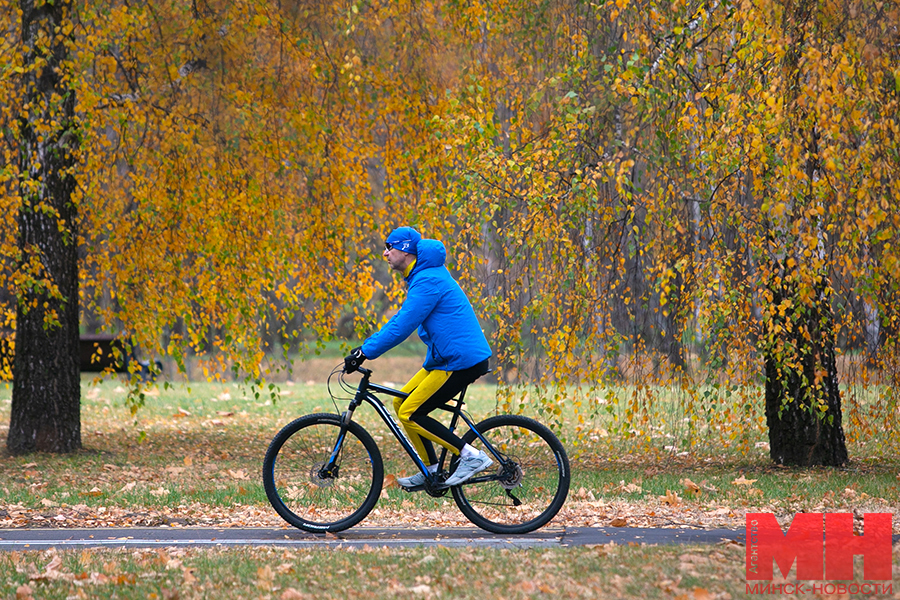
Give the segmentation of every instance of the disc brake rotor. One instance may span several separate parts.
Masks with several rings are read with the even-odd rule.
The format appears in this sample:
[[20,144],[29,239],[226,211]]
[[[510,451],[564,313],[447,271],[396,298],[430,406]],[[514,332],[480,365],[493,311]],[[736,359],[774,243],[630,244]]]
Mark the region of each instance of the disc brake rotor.
[[328,487],[333,486],[337,476],[336,472],[332,476],[322,477],[322,470],[325,465],[325,461],[314,464],[310,470],[310,482],[319,487]]
[[524,475],[524,473],[521,467],[518,463],[514,463],[511,467],[505,467],[500,479],[499,478],[499,483],[504,489],[511,490],[520,486]]

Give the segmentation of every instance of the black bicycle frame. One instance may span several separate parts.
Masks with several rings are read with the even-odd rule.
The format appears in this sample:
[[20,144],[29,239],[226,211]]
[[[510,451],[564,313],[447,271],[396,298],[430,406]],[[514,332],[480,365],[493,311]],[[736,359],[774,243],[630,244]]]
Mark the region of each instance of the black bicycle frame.
[[[364,402],[372,406],[413,461],[428,480],[434,484],[439,484],[435,474],[431,473],[413,446],[411,441],[385,405],[375,394],[383,394],[404,399],[410,395],[398,390],[370,382],[371,371],[360,367],[357,370],[364,375],[348,408],[341,416],[341,432],[328,463],[323,469],[327,471],[329,466],[335,462],[354,411]],[[452,413],[449,429],[453,432],[460,417],[501,463],[505,462],[505,457],[501,456],[476,428],[474,423],[463,413],[462,408],[467,385],[461,391],[458,398],[454,398],[447,402],[456,401],[456,406],[445,405],[438,408]],[[438,473],[442,470],[448,450],[442,446],[442,451],[440,455]],[[483,479],[493,479],[494,475]]]

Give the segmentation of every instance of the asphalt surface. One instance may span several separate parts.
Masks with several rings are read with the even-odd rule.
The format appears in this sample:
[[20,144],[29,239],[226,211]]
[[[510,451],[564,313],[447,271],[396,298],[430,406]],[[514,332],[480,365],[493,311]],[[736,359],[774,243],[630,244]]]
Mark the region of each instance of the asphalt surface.
[[278,528],[178,528],[157,527],[151,528],[45,529],[0,529],[0,551],[88,548],[216,547],[257,546],[274,546],[299,548],[398,547],[428,546],[533,547],[560,547],[605,544],[713,544],[728,541],[744,543],[745,530],[717,529],[709,530],[695,529],[552,527],[547,527],[531,533],[517,536],[497,535],[475,528],[439,528],[431,529],[358,527],[336,534],[309,534],[296,529]]

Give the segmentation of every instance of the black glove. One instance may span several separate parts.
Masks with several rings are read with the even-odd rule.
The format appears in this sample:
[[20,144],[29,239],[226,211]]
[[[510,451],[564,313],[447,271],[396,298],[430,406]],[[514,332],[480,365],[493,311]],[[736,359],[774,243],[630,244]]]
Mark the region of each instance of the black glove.
[[357,347],[351,351],[350,355],[346,356],[344,360],[344,373],[352,373],[356,371],[366,359],[361,347]]

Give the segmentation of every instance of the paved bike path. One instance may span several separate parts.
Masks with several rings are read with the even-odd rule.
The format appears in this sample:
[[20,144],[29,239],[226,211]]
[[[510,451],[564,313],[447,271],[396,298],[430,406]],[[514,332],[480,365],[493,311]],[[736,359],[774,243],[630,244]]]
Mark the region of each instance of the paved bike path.
[[492,534],[476,528],[380,528],[358,527],[336,534],[317,535],[287,528],[155,528],[40,529],[0,529],[0,551],[44,550],[53,547],[60,549],[91,548],[210,547],[273,546],[301,548],[398,547],[430,546],[523,547],[564,547],[614,543],[679,544],[711,544],[729,541],[744,543],[745,531],[728,529],[695,529],[560,527],[547,527],[531,533],[517,536]]

